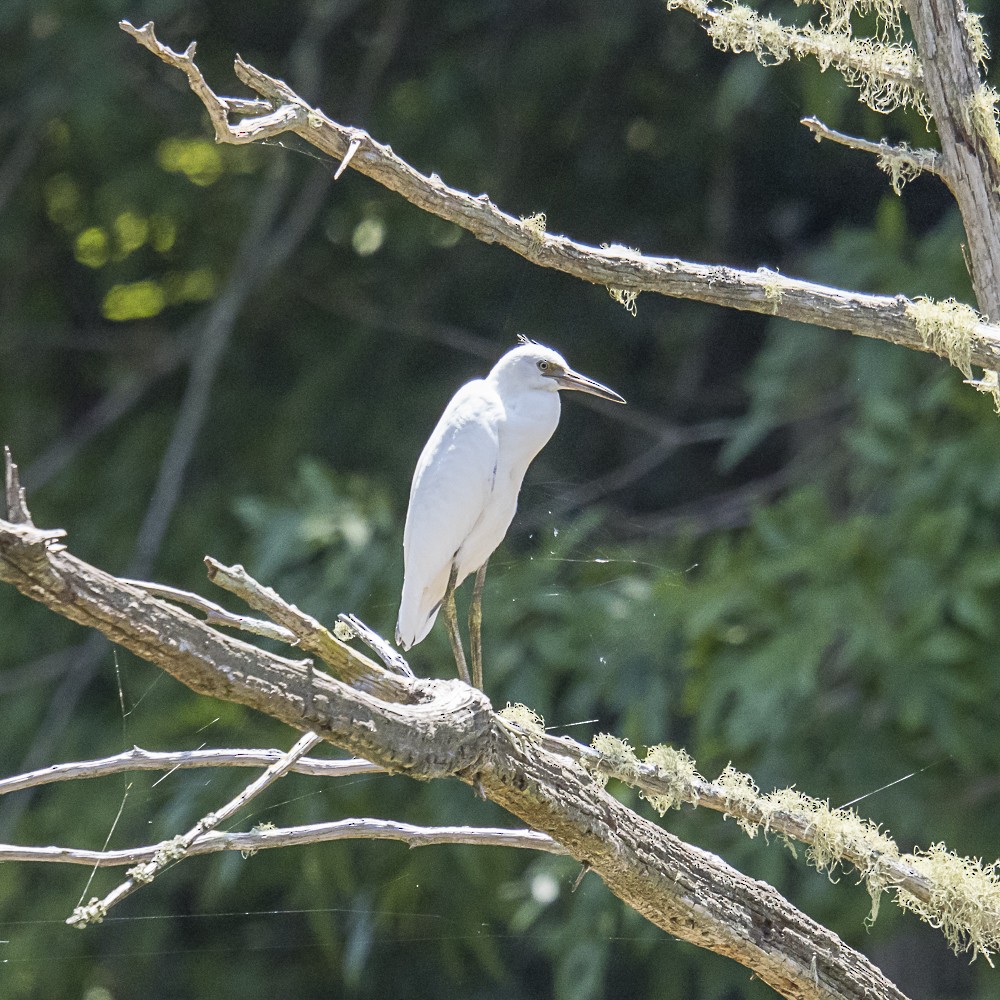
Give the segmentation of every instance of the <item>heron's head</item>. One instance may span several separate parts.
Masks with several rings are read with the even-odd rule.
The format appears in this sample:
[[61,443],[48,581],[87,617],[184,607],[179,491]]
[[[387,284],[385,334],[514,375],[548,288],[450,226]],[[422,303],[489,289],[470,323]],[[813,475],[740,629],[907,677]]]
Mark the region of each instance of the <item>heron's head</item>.
[[620,403],[626,403],[625,399],[608,387],[573,370],[559,353],[552,349],[521,336],[519,346],[511,350],[498,361],[491,372],[490,378],[499,384],[524,389],[537,389],[545,391],[572,390],[580,391]]

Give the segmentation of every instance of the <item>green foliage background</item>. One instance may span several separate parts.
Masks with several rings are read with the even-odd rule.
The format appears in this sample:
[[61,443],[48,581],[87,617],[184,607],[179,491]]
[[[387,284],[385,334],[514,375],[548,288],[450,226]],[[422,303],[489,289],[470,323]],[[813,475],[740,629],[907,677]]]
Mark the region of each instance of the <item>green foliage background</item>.
[[[366,128],[416,166],[517,213],[546,212],[550,231],[654,252],[782,272],[862,290],[970,298],[958,216],[940,183],[920,178],[898,198],[867,157],[813,141],[797,120],[810,113],[847,132],[931,144],[919,117],[870,113],[834,74],[807,64],[770,68],[716,52],[692,19],[651,2],[297,2],[290,4],[11,0],[0,7],[0,432],[24,470],[37,523],[67,528],[73,551],[116,573],[130,570],[208,594],[200,557],[236,561],[326,622],[348,609],[390,635],[401,578],[400,540],[411,466],[446,399],[526,331],[629,397],[628,412],[566,400],[561,430],[530,472],[513,532],[493,562],[486,592],[487,688],[496,705],[523,700],[583,740],[607,730],[640,746],[669,740],[688,749],[709,776],[731,762],[765,787],[791,785],[841,804],[918,771],[859,805],[907,847],[943,840],[960,853],[996,858],[999,795],[1000,428],[990,406],[942,362],[882,343],[645,295],[634,319],[601,290],[537,269],[418,211],[350,170],[339,180],[296,140],[237,150],[212,144],[204,112],[182,80],[116,29],[117,18],[156,19],[161,38],[178,49],[197,38],[200,64],[220,92],[233,92],[233,53],[288,81],[335,118]],[[0,993],[6,997],[399,997],[714,998],[770,995],[740,967],[667,938],[621,904],[570,861],[495,849],[351,843],[186,861],[84,934],[61,923],[78,901],[111,888],[118,874],[58,866],[0,866]],[[9,590],[0,590],[0,758],[5,773],[141,747],[289,746],[294,734],[239,707],[203,700],[129,655],[102,645]],[[935,932],[885,906],[869,931],[867,894],[847,876],[834,886],[776,843],[749,842],[734,824],[688,810],[666,816],[666,826],[769,882],[875,959],[913,997],[1000,996],[996,972],[949,955]],[[127,847],[171,836],[234,793],[246,775],[192,771],[59,785],[0,801],[0,839],[8,843]],[[420,823],[504,823],[508,818],[461,787],[371,776],[328,784],[292,775],[237,826],[381,815]],[[201,420],[180,436],[192,447],[162,539],[143,525],[193,377],[205,376],[213,310],[246,284]],[[448,647],[438,630],[411,655],[418,672],[450,673]],[[780,1],[765,8],[791,20],[809,13]],[[302,223],[281,251],[286,220]],[[645,472],[631,465],[659,447]],[[999,18],[981,3],[994,38]]]

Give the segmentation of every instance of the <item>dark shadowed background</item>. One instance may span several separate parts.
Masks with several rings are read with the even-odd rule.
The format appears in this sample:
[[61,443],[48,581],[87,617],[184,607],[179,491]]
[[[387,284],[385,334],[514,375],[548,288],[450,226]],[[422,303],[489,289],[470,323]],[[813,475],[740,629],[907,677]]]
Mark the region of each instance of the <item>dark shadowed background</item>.
[[[520,215],[544,211],[550,232],[879,292],[970,299],[958,214],[938,180],[919,178],[899,198],[868,156],[814,141],[797,120],[810,113],[851,134],[933,145],[918,115],[877,116],[834,74],[809,63],[770,68],[716,51],[693,19],[651,0],[236,3],[6,0],[0,11],[0,434],[22,467],[37,524],[67,529],[72,550],[102,567],[212,594],[200,562],[205,553],[246,568],[326,623],[348,610],[391,635],[401,580],[401,530],[413,463],[448,397],[525,333],[562,351],[574,366],[624,393],[628,409],[566,398],[560,430],[529,472],[514,528],[491,564],[485,599],[486,687],[496,706],[521,700],[582,741],[607,730],[640,746],[667,741],[688,749],[709,777],[731,762],[767,788],[792,785],[839,805],[918,772],[858,805],[909,849],[942,840],[964,855],[998,856],[1000,641],[1000,421],[942,360],[844,334],[642,294],[634,318],[603,290],[533,266],[423,213],[349,169],[342,177],[295,138],[239,149],[214,145],[204,111],[183,80],[116,28],[154,18],[162,40],[178,49],[197,38],[200,64],[219,93],[244,93],[230,71],[237,52],[340,121],[365,128],[415,166]],[[739,966],[666,937],[619,902],[571,861],[507,850],[361,842],[189,859],[82,934],[62,924],[77,903],[111,889],[122,873],[51,865],[0,866],[0,994],[11,998],[351,997],[728,998],[772,995]],[[0,589],[0,756],[3,774],[122,750],[291,745],[295,734],[242,708],[208,700],[6,589]],[[870,898],[849,874],[834,885],[777,842],[749,841],[735,824],[685,808],[663,823],[781,891],[879,963],[913,997],[997,997],[1000,979],[985,962],[951,957],[940,935],[886,903],[869,928]],[[214,770],[62,784],[0,800],[0,841],[122,848],[167,839],[234,794],[248,775]],[[331,782],[291,775],[235,822],[237,829],[370,815],[427,823],[509,823],[464,786],[373,776]],[[453,668],[442,628],[411,654],[417,672],[447,675]],[[816,11],[780,1],[762,8],[798,22]],[[987,31],[996,39],[1000,16],[983,0]]]

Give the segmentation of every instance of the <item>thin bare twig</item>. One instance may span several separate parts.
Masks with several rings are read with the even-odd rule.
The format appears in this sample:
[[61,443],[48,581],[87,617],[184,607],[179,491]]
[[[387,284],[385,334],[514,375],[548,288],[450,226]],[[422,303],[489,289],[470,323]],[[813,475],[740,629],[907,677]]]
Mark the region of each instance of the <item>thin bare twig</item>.
[[127,879],[102,899],[93,899],[86,905],[77,907],[67,922],[70,926],[82,927],[93,922],[100,922],[112,907],[155,878],[164,868],[186,856],[192,845],[240,809],[288,771],[295,761],[323,739],[316,732],[308,732],[301,737],[292,748],[238,795],[219,810],[205,816],[186,833],[159,847],[151,860],[144,862],[129,872]]
[[[98,666],[110,652],[111,646],[104,637],[95,633],[87,636],[74,659],[71,670],[65,671],[57,688],[48,699],[43,716],[32,733],[30,745],[19,761],[20,770],[29,770],[38,766],[46,759],[55,740],[64,733],[80,698],[91,681]],[[5,800],[0,808],[0,834],[5,835],[16,828],[21,818],[30,805],[33,793],[29,792],[12,800]]]
[[340,636],[346,641],[350,638],[356,636],[381,659],[386,668],[405,677],[414,678],[415,676],[407,660],[389,642],[368,626],[357,615],[341,613],[338,617],[338,622],[342,628],[351,633],[351,636]]
[[[58,764],[0,780],[0,795],[6,794],[57,782],[104,777],[115,774],[140,770],[166,771],[210,767],[268,767],[286,756],[285,752],[275,749],[209,749],[165,752],[147,751],[137,746],[116,755],[93,760]],[[322,777],[337,777],[384,773],[384,768],[368,761],[356,758],[328,760],[303,756],[291,764],[290,770],[296,773]]]
[[878,166],[890,176],[894,190],[899,193],[905,183],[925,172],[936,175],[947,183],[949,179],[940,153],[931,149],[914,149],[906,144],[893,145],[884,140],[877,143],[851,136],[828,127],[815,116],[802,118],[800,123],[812,131],[818,143],[825,139],[850,148],[873,154],[878,157]]
[[[462,826],[423,827],[401,822],[368,818],[352,818],[343,820],[282,828],[258,828],[246,833],[208,832],[192,843],[184,853],[188,856],[202,855],[226,851],[239,851],[250,854],[259,850],[347,840],[368,839],[401,841],[412,847],[447,844],[508,847],[537,850],[556,855],[568,855],[565,848],[547,835],[527,829],[485,828]],[[26,847],[0,844],[0,862],[55,862],[104,867],[152,863],[162,852],[171,853],[175,847],[173,840],[158,845],[111,851],[99,851],[60,847]]]
[[201,611],[205,616],[205,624],[222,626],[240,630],[293,645],[298,644],[295,635],[288,629],[269,621],[233,614],[215,603],[192,592],[166,585],[122,578],[124,582],[143,590],[153,596],[183,604]]
[[33,526],[31,515],[26,503],[25,489],[21,486],[18,467],[13,461],[9,447],[4,445],[4,519],[14,524]]
[[221,99],[212,91],[194,60],[197,46],[193,40],[182,54],[162,44],[156,39],[153,22],[149,22],[140,28],[136,28],[124,19],[120,24],[120,28],[169,65],[182,70],[187,77],[190,88],[202,101],[209,113],[217,142],[249,142],[286,131],[290,116],[294,117],[299,113],[295,108],[287,107],[247,120],[250,124],[245,128],[231,128],[228,119],[229,110],[250,111],[262,110],[259,103],[236,99]]

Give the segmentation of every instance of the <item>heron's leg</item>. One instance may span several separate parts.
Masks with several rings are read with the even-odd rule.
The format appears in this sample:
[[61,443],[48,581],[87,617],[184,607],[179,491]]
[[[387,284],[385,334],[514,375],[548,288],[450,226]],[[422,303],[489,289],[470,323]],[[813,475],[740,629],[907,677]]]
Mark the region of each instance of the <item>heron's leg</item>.
[[476,574],[469,612],[469,624],[471,659],[471,670],[472,684],[481,690],[483,689],[482,652],[481,633],[482,613],[481,600],[488,561],[479,568]]
[[442,612],[444,616],[459,676],[465,683],[470,683],[470,676],[463,649],[457,619],[455,596],[455,588],[457,572],[457,567],[453,563],[442,607]]

